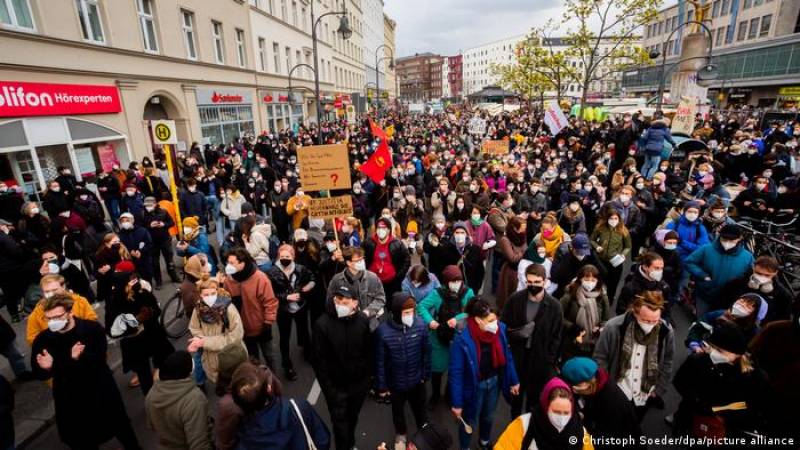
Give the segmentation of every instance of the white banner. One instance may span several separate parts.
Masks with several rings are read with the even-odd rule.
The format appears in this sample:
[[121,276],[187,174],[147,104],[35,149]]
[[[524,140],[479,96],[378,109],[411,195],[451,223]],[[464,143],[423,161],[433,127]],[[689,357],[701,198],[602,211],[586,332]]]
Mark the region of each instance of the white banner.
[[479,117],[474,117],[469,121],[468,126],[468,130],[470,134],[474,134],[485,135],[487,126],[486,120]]
[[555,135],[560,132],[560,130],[567,126],[568,122],[563,112],[556,101],[552,101],[548,103],[544,118],[545,124],[549,127],[551,135]]

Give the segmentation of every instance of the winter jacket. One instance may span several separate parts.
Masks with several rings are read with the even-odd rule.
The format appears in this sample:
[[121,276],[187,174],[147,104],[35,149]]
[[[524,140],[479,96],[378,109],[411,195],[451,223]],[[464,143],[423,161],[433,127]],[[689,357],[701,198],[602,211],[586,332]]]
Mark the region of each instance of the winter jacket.
[[454,191],[449,191],[444,197],[438,190],[430,196],[430,203],[432,211],[432,216],[435,215],[440,214],[447,217],[455,208],[455,201],[458,194]]
[[176,249],[177,256],[189,258],[200,253],[205,254],[212,267],[211,274],[215,275],[217,271],[217,268],[215,263],[217,260],[216,256],[209,243],[206,233],[201,229],[200,231],[193,240],[187,241],[188,247],[184,250]]
[[[410,266],[410,256],[407,248],[404,243],[400,240],[390,236],[389,239],[389,251],[392,262],[397,275],[395,279],[402,277],[406,274]],[[362,244],[366,266],[370,268],[375,256],[375,250],[377,245],[377,235],[371,238],[365,239]]]
[[120,199],[120,191],[121,187],[116,177],[109,175],[98,179],[97,184],[101,197],[105,200],[116,199]]
[[359,303],[361,311],[367,311],[370,319],[370,325],[373,330],[377,328],[380,317],[384,312],[386,301],[385,292],[382,284],[377,275],[367,270],[354,276],[347,268],[333,277],[328,285],[326,297],[326,304],[332,304],[334,295],[340,286],[345,285],[358,294]]
[[665,280],[657,281],[648,279],[642,274],[640,265],[634,265],[626,278],[616,304],[616,314],[619,315],[625,312],[636,297],[646,291],[657,291],[662,293],[665,299],[670,298],[670,288]]
[[[479,380],[479,373],[477,349],[473,338],[468,328],[466,328],[456,334],[450,350],[449,374],[448,374],[451,404],[452,408],[463,408],[465,417],[474,417],[476,413],[476,399]],[[506,325],[502,322],[498,322],[499,328],[497,334],[504,352],[506,362],[505,366],[497,368],[499,375],[498,380],[500,389],[506,400],[510,402],[510,388],[519,384],[519,380],[515,367],[514,359],[506,336]]]
[[[401,284],[401,290],[404,292],[410,293],[418,304],[434,290],[442,286],[441,285],[437,277],[433,274],[429,272],[429,278],[430,280],[428,284],[415,287],[408,276],[408,273]],[[409,269],[410,274],[411,269]]]
[[429,379],[431,374],[431,349],[426,325],[421,318],[415,315],[413,325],[409,328],[401,322],[402,306],[406,299],[406,294],[395,295],[392,301],[392,319],[384,322],[378,327],[375,337],[376,386],[379,391],[401,392],[410,390]]
[[144,195],[140,192],[137,191],[133,196],[123,195],[120,202],[120,212],[128,212],[133,215],[136,223],[141,223],[143,217],[144,207]]
[[727,282],[722,289],[720,295],[713,300],[712,306],[724,309],[728,308],[739,298],[743,295],[749,293],[755,293],[762,297],[768,304],[768,309],[765,317],[761,322],[762,327],[770,322],[778,320],[789,320],[792,315],[792,309],[794,301],[791,294],[778,277],[773,278],[772,283],[773,289],[769,292],[765,292],[758,288],[752,288],[748,284],[752,274],[752,269],[748,269],[743,275]]
[[317,449],[322,450],[327,450],[331,447],[329,431],[319,415],[311,405],[305,400],[295,400],[302,416],[302,424],[289,399],[284,397],[276,397],[265,408],[251,416],[245,417],[241,424],[239,434],[239,444],[237,448],[243,450],[260,449],[303,450],[308,449],[307,439],[303,428],[304,423]]
[[698,248],[710,242],[707,231],[705,226],[699,218],[693,222],[689,222],[682,214],[677,220],[667,223],[665,228],[669,230],[674,230],[679,236],[679,241],[677,250],[682,263],[686,260],[690,254]]
[[259,266],[270,262],[274,260],[277,253],[277,246],[272,239],[272,225],[267,223],[256,225],[252,228],[249,237],[245,242],[245,247],[251,256]]
[[15,396],[13,388],[6,378],[0,375],[0,447],[7,449],[14,448],[15,442],[15,434],[13,414],[15,403]]
[[237,297],[241,299],[240,313],[246,337],[258,336],[265,328],[275,322],[277,314],[278,301],[274,294],[271,283],[267,275],[257,269],[254,264],[248,263],[243,270],[232,276],[226,277],[223,288],[229,292],[236,303]]
[[550,273],[550,281],[558,285],[554,294],[557,298],[561,296],[569,283],[574,279],[578,272],[583,266],[591,264],[597,268],[601,273],[601,277],[605,276],[605,265],[600,262],[593,247],[590,254],[580,260],[576,258],[571,249],[571,242],[565,242],[559,246],[553,259],[552,267]]
[[245,196],[239,193],[235,195],[230,195],[226,194],[220,201],[220,208],[221,214],[229,220],[233,224],[242,216],[241,207],[246,201]]
[[606,263],[616,255],[623,255],[626,259],[630,259],[631,247],[631,233],[623,234],[606,226],[597,226],[590,236],[590,241],[600,260]]
[[646,224],[646,219],[638,206],[631,201],[630,205],[625,206],[620,200],[614,200],[606,203],[614,207],[620,214],[626,227],[631,235],[637,235]]
[[439,261],[446,267],[450,265],[456,265],[461,271],[465,283],[475,291],[481,286],[485,275],[485,270],[481,256],[481,250],[478,246],[473,244],[468,236],[463,248],[459,249],[452,236],[448,240],[440,244],[442,259]]
[[193,377],[176,380],[160,380],[156,382],[146,396],[145,405],[148,426],[157,433],[159,448],[163,450],[212,450],[211,429],[208,400],[202,391],[198,389]]
[[198,190],[194,192],[184,190],[180,192],[179,205],[180,215],[184,218],[193,216],[198,218],[201,224],[206,224],[206,210],[207,212],[206,196]]
[[243,346],[244,329],[240,314],[233,304],[229,304],[226,310],[226,320],[220,323],[207,323],[202,321],[198,314],[198,308],[193,308],[189,324],[189,331],[193,337],[202,337],[204,341],[203,350],[201,357],[203,369],[209,379],[216,384],[218,373],[218,360],[219,354],[227,345],[236,344]]
[[303,221],[308,217],[308,213],[311,200],[311,196],[305,195],[299,197],[295,195],[288,199],[286,206],[286,212],[291,218],[291,224],[294,230],[303,226]]
[[314,281],[313,273],[307,268],[301,264],[294,263],[294,269],[288,277],[280,264],[275,264],[266,272],[272,284],[274,294],[279,302],[279,309],[282,311],[288,311],[289,302],[286,297],[293,293],[301,293],[301,299],[296,303],[301,307],[305,305],[307,293],[301,292],[301,289]]
[[[150,213],[145,210],[143,223],[145,228],[149,231],[151,237],[154,244],[161,244],[171,241],[170,229],[175,225],[173,218],[168,213],[168,212],[159,207],[155,207]],[[153,222],[160,222],[164,225],[157,227],[151,226]]]
[[656,120],[651,123],[651,127],[647,129],[642,137],[644,144],[645,153],[649,156],[654,156],[661,155],[664,145],[664,141],[666,141],[673,145],[673,147],[677,145],[673,139],[670,130],[662,120]]
[[153,275],[153,262],[151,254],[152,248],[152,238],[146,229],[135,224],[133,230],[120,230],[119,235],[120,240],[130,252],[139,251],[141,256],[137,257],[130,253],[136,268],[138,274],[143,278],[149,280]]
[[[444,286],[430,292],[425,298],[417,302],[417,313],[425,325],[428,329],[430,341],[432,357],[432,372],[443,373],[448,369],[450,353],[450,344],[443,343],[438,337],[436,330],[430,329],[429,326],[431,321],[435,320],[439,322],[439,311],[443,303],[442,290],[448,288]],[[474,295],[473,291],[469,288],[462,288],[463,293],[460,299],[460,305],[461,311],[463,311],[469,301]],[[460,323],[467,317],[466,313],[462,312],[453,317]],[[440,323],[440,327],[449,325]]]
[[492,249],[483,249],[484,244],[490,241],[496,241],[496,237],[494,232],[488,222],[484,220],[476,227],[471,221],[467,223],[468,232],[474,244],[478,246],[481,250],[481,260],[485,261]]
[[314,324],[312,345],[313,351],[313,365],[316,376],[323,391],[327,394],[339,392],[366,392],[369,388],[370,377],[374,369],[373,359],[375,354],[372,345],[372,337],[370,333],[370,320],[359,310],[346,317],[338,319],[333,302],[326,304],[326,311]]
[[[623,341],[628,326],[636,326],[636,320],[631,312],[611,318],[603,327],[595,348],[593,357],[600,367],[608,371],[610,382],[616,383],[620,382],[620,372]],[[659,327],[658,346],[659,375],[655,387],[655,394],[663,397],[667,391],[670,379],[672,375],[673,361],[675,349],[674,332],[672,328],[666,321],[662,319]]]
[[544,294],[533,322],[535,323],[532,334],[527,338],[524,328],[529,322],[526,316],[527,303],[530,302],[528,291],[524,290],[515,293],[508,299],[502,312],[501,322],[507,326],[507,339],[516,364],[516,371],[526,383],[530,394],[535,398],[546,383],[553,377],[557,375],[557,369],[563,322],[563,314],[560,302],[548,294]]
[[[580,408],[584,427],[599,443],[594,447],[598,450],[619,448],[612,444],[603,445],[601,439],[605,438],[634,439],[638,441],[642,433],[634,407],[617,384],[609,381],[608,376],[604,369],[599,368],[596,377],[598,383],[596,392],[589,396],[580,396]],[[633,445],[634,449],[646,449],[646,446],[639,446],[638,442]]]
[[[718,239],[713,242],[705,245],[694,251],[685,261],[685,268],[696,279],[696,294],[704,299],[713,299],[719,295],[724,285],[728,282],[743,275],[752,267],[754,260],[752,253],[740,243],[733,249],[725,252]],[[705,277],[711,277],[707,282]]]
[[0,275],[5,275],[17,273],[17,271],[22,264],[29,258],[24,249],[16,240],[12,235],[4,233],[0,233]]

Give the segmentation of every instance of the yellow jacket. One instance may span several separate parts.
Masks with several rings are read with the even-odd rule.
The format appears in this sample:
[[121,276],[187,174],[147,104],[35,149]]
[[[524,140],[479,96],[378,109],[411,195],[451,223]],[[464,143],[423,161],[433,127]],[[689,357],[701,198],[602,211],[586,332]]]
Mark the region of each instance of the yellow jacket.
[[[43,309],[44,298],[38,302],[28,319],[26,333],[26,338],[29,345],[31,345],[37,336],[43,331],[49,328]],[[87,320],[97,320],[97,314],[89,302],[82,296],[72,293],[72,298],[74,302],[72,312],[75,317]]]
[[[531,417],[529,412],[518,417],[507,426],[495,444],[494,450],[520,450],[522,446],[524,436],[528,428]],[[595,450],[591,442],[591,437],[584,428],[583,450]],[[535,440],[529,449],[536,449]]]
[[308,210],[311,201],[311,197],[305,194],[301,197],[295,195],[288,199],[286,208],[288,215],[290,215],[292,219],[292,225],[293,229],[301,228],[302,221],[308,216]]

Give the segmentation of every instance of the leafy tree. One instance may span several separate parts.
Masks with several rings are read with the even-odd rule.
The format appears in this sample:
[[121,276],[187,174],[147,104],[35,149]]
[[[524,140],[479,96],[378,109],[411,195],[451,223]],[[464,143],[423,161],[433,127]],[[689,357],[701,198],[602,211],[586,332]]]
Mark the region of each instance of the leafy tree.
[[586,103],[586,99],[591,83],[603,79],[607,74],[602,68],[608,67],[609,72],[618,72],[633,66],[647,64],[651,61],[646,51],[635,44],[643,26],[655,18],[662,0],[565,0],[564,23],[574,24],[573,29],[567,33],[568,54],[582,63],[579,68],[579,82],[582,88],[581,106]]

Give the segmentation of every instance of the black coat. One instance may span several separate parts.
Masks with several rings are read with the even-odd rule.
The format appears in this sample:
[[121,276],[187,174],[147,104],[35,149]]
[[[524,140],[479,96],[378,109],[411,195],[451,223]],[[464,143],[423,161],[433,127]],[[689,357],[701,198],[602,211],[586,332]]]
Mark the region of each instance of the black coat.
[[748,282],[752,274],[752,268],[743,275],[726,283],[721,292],[712,306],[712,309],[727,309],[739,298],[743,295],[749,293],[754,293],[759,295],[767,301],[768,307],[767,313],[765,317],[761,322],[762,326],[770,322],[778,320],[787,320],[791,319],[793,300],[789,292],[777,278],[773,279],[773,289],[770,293],[763,292],[759,289],[754,289],[748,286]]
[[274,262],[273,266],[266,272],[272,285],[273,292],[275,296],[279,301],[279,308],[284,311],[288,311],[288,303],[287,296],[294,293],[301,293],[301,297],[299,304],[301,307],[305,305],[305,301],[308,300],[308,295],[300,292],[300,289],[309,283],[314,280],[313,273],[301,264],[295,264],[295,268],[290,277],[285,274],[281,268],[279,260]]
[[11,273],[15,273],[21,264],[27,259],[23,247],[9,234],[0,232],[0,275],[5,275]]
[[[171,241],[171,237],[168,230],[175,225],[172,216],[158,206],[155,206],[152,212],[144,211],[144,220],[143,224],[149,233],[154,244],[162,244]],[[159,227],[153,227],[152,222],[163,222],[163,226]]]
[[313,333],[313,366],[318,380],[323,391],[328,395],[339,392],[364,392],[369,389],[370,377],[374,368],[373,362],[374,356],[369,319],[359,311],[350,316],[338,319],[333,305],[331,301],[327,306],[327,311],[315,323]]
[[120,191],[121,187],[119,181],[116,177],[117,176],[109,175],[98,179],[97,184],[101,197],[105,200],[111,199],[115,199],[119,200],[121,195]]
[[15,225],[21,217],[21,211],[24,201],[23,196],[14,192],[9,191],[5,193],[0,193],[0,218],[1,218]]
[[[55,405],[56,419],[60,439],[66,444],[73,448],[95,447],[113,437],[123,424],[129,421],[123,402],[112,373],[106,361],[107,349],[107,340],[100,323],[75,318],[75,327],[64,334],[46,330],[40,333],[33,342],[31,354],[31,366],[34,374],[40,381],[53,377],[53,397]],[[37,356],[46,349],[54,361],[51,371],[42,371],[37,362]],[[86,346],[78,361],[71,360],[71,348],[79,341]]]
[[[639,422],[632,404],[621,390],[617,383],[607,380],[592,396],[581,396],[583,424],[590,435],[599,440],[595,445],[596,450],[618,448],[614,445],[599,445],[603,438],[627,438],[631,437],[638,440],[642,433]],[[640,449],[645,448],[634,444],[633,448]],[[602,368],[598,370],[605,372]],[[602,373],[605,377],[609,375]]]
[[111,304],[106,306],[107,310],[105,321],[106,326],[109,330],[117,316],[121,314],[133,314],[144,328],[138,335],[123,335],[120,344],[124,372],[131,370],[139,363],[144,360],[152,357],[157,368],[167,356],[174,351],[159,320],[161,310],[156,299],[152,293],[143,289],[133,295],[132,299],[128,300],[124,290],[127,283],[127,276],[123,279],[117,279],[116,291]]
[[8,345],[12,343],[16,337],[16,333],[9,323],[0,315],[0,349],[7,349]]
[[0,374],[0,447],[5,448],[12,448],[15,443],[15,434],[13,416],[15,401],[14,391],[9,382]]
[[576,276],[578,272],[583,266],[591,264],[597,268],[601,273],[601,277],[605,277],[605,265],[600,262],[593,248],[591,249],[591,253],[582,260],[578,260],[571,251],[571,243],[562,243],[556,252],[551,269],[550,276],[550,280],[558,285],[557,289],[553,294],[557,297],[562,296],[567,286]]
[[647,279],[642,275],[639,269],[640,265],[634,265],[631,269],[630,273],[627,277],[618,298],[615,310],[618,315],[624,314],[628,307],[633,301],[636,296],[646,291],[657,291],[662,293],[665,299],[669,298],[670,288],[668,284],[663,279],[660,281],[655,281]]
[[[406,275],[410,266],[410,255],[407,248],[403,242],[392,237],[389,246],[389,251],[392,263],[396,272],[395,280],[398,284]],[[365,262],[368,269],[371,266],[377,244],[373,238],[367,238],[362,243],[364,251]]]
[[563,316],[560,302],[548,294],[544,296],[534,320],[535,324],[530,346],[527,339],[519,335],[519,331],[527,324],[526,312],[527,302],[529,302],[527,289],[517,292],[510,296],[504,307],[501,320],[506,324],[509,344],[520,380],[528,380],[528,392],[533,398],[537,398],[541,390],[548,380],[557,375],[557,366],[562,332]]
[[467,286],[473,289],[473,292],[478,292],[485,275],[485,269],[481,257],[481,248],[478,246],[468,241],[461,253],[451,239],[440,245],[441,249],[437,257],[441,258],[437,264],[442,264],[442,268],[451,265],[455,265],[460,268]]

